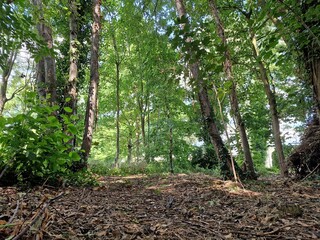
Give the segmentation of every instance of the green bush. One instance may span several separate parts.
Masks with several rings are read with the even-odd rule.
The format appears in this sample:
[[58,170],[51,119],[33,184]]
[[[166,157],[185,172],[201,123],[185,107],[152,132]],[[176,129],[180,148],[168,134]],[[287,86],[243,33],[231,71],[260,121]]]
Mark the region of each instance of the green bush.
[[210,145],[205,145],[201,147],[199,147],[192,152],[192,158],[191,162],[192,166],[197,166],[201,168],[208,169],[212,169],[218,166],[218,160],[217,158],[214,150],[212,146]]
[[[44,102],[40,102],[32,93],[27,99],[27,110],[23,113],[18,114],[12,117],[0,117],[0,173],[7,166],[5,174],[0,181],[8,184],[20,182],[27,182],[33,184],[39,184],[43,181],[54,180],[61,176],[66,175],[74,161],[80,160],[79,154],[75,151],[71,151],[69,143],[72,137],[77,134],[77,130],[69,116],[63,114],[58,115],[59,106],[50,106]],[[71,110],[68,108],[64,108],[66,112]]]

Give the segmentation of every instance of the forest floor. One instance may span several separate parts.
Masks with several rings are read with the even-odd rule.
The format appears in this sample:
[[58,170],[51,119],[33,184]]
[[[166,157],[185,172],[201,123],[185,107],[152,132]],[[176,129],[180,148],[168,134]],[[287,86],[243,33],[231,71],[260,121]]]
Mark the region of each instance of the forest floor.
[[55,189],[43,186],[24,192],[12,187],[0,188],[0,239],[140,239],[313,239],[320,239],[320,181],[312,182],[293,182],[273,178],[244,183],[245,189],[229,181],[223,181],[210,176],[199,174],[190,175],[151,176],[109,177],[100,177],[101,186],[84,188],[67,187],[62,189]]

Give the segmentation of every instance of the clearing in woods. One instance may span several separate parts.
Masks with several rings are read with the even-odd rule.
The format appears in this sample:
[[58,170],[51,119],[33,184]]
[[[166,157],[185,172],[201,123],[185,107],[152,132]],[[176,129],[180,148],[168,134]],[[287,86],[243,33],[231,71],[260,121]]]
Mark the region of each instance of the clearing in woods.
[[224,181],[202,174],[187,175],[155,176],[106,177],[100,178],[101,186],[97,187],[53,189],[48,187],[39,187],[28,191],[22,192],[15,188],[0,188],[0,239],[5,239],[11,236],[17,236],[12,239],[316,239],[320,238],[320,182],[295,182],[273,179],[245,183],[245,189],[229,181]]

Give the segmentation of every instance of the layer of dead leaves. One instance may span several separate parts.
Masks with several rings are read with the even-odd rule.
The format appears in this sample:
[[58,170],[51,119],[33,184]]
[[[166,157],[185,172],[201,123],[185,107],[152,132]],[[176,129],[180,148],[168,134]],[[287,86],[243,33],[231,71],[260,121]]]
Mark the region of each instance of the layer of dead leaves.
[[101,187],[52,189],[43,187],[24,192],[19,191],[14,188],[0,188],[0,239],[129,239],[320,239],[320,182],[305,182],[301,183],[273,179],[269,180],[261,180],[244,184],[245,190],[238,184],[232,182],[220,180],[209,176],[197,174],[149,177],[143,176],[121,177],[110,177],[100,178]]

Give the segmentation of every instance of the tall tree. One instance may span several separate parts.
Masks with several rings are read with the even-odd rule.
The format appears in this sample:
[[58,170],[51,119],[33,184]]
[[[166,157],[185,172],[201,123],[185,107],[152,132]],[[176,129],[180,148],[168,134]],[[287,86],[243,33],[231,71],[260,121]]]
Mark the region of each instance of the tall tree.
[[99,84],[99,36],[101,28],[101,0],[93,0],[93,13],[92,36],[91,56],[90,75],[90,80],[88,96],[86,111],[85,120],[85,125],[83,139],[81,148],[83,152],[80,168],[86,167],[92,144],[93,133],[94,129],[97,111],[98,88]]
[[252,46],[253,55],[256,61],[259,68],[260,78],[263,83],[265,92],[269,103],[271,117],[272,125],[273,136],[277,155],[281,172],[281,176],[285,177],[288,176],[288,168],[285,159],[283,150],[283,146],[281,138],[279,115],[277,108],[277,103],[276,98],[275,89],[272,89],[268,75],[268,72],[264,64],[261,59],[256,37],[255,33],[253,28],[249,26],[250,30],[250,34]]
[[50,51],[50,53],[43,57],[37,64],[37,80],[39,95],[42,96],[46,95],[50,95],[49,100],[50,104],[55,104],[57,100],[57,95],[56,88],[57,84],[55,60],[53,56],[53,41],[52,30],[46,21],[44,14],[43,5],[42,0],[33,0],[33,4],[34,4],[38,13],[38,21],[39,21],[37,26],[39,35],[42,37],[47,46]]
[[119,165],[120,145],[120,71],[121,61],[118,49],[118,46],[116,38],[114,31],[112,34],[112,38],[113,46],[115,54],[115,58],[116,76],[116,148],[115,167],[117,168]]
[[[195,82],[198,89],[198,97],[201,109],[202,117],[204,118],[210,137],[212,143],[215,149],[217,155],[223,165],[224,170],[226,177],[231,178],[233,177],[236,181],[238,178],[235,168],[235,162],[231,158],[229,153],[221,138],[218,128],[215,121],[215,117],[209,98],[206,84],[203,79],[200,72],[200,59],[195,58],[193,63],[188,62],[188,66],[191,73],[191,76]],[[183,0],[175,0],[177,12],[180,19],[186,18],[186,10],[184,5]],[[189,54],[194,56],[194,53],[189,48]],[[182,28],[186,29],[183,23]]]
[[69,50],[70,60],[69,75],[67,87],[68,95],[70,98],[68,105],[71,107],[73,116],[74,115],[76,115],[77,111],[77,88],[78,68],[79,50],[78,45],[79,47],[78,34],[78,20],[79,16],[78,9],[78,1],[76,0],[69,0],[70,17],[69,20],[69,29],[70,41]]
[[251,178],[256,179],[256,177],[248,139],[244,122],[243,122],[239,107],[239,103],[237,95],[237,83],[233,77],[232,70],[232,63],[231,56],[228,45],[227,41],[227,37],[225,32],[224,25],[220,17],[216,2],[215,0],[209,0],[209,5],[211,9],[216,25],[217,33],[226,49],[224,54],[225,56],[224,69],[226,76],[227,81],[231,81],[231,91],[229,95],[230,99],[231,106],[233,114],[236,120],[236,124],[239,132],[242,146],[245,159],[245,165],[247,169],[248,177]]
[[307,32],[306,36],[304,36],[300,39],[304,39],[306,43],[300,42],[301,49],[302,49],[307,71],[312,84],[313,89],[313,93],[315,105],[315,109],[317,116],[319,124],[320,124],[320,37],[320,33],[319,29],[320,21],[319,13],[320,3],[318,0],[313,0],[311,1],[302,1],[301,7],[301,11],[303,15],[303,18],[298,17],[298,21],[300,24],[300,32],[303,33],[305,29]]
[[[69,36],[70,40],[69,49],[70,64],[69,69],[69,76],[67,84],[67,96],[71,99],[65,104],[72,109],[67,114],[75,116],[77,113],[77,93],[78,71],[79,50],[78,31],[78,20],[79,16],[78,9],[78,0],[69,0],[69,9],[70,13],[69,22]],[[75,134],[70,141],[72,148],[76,148],[76,137]]]

